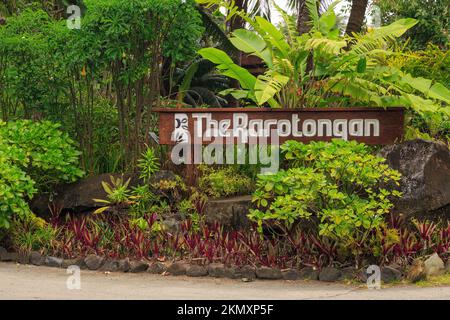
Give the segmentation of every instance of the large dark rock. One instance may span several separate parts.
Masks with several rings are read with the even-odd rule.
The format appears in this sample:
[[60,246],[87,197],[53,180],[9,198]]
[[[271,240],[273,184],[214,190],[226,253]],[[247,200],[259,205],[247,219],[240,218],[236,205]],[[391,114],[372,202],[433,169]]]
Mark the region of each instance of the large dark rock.
[[319,280],[321,281],[330,282],[334,282],[340,280],[342,276],[342,274],[340,270],[336,268],[332,267],[326,267],[322,269],[319,274]]
[[208,270],[204,266],[198,265],[192,265],[188,266],[186,271],[186,275],[192,277],[203,277],[208,275]]
[[278,269],[266,267],[261,267],[256,269],[256,274],[257,278],[262,279],[274,280],[283,278],[281,271]]
[[417,139],[400,144],[387,146],[381,150],[380,155],[386,159],[389,166],[399,171],[402,175],[401,184],[402,198],[396,201],[396,211],[408,215],[414,215],[427,213],[438,209],[447,208],[442,214],[450,215],[450,151],[446,145],[439,143]]
[[84,260],[84,261],[86,265],[89,270],[98,270],[102,265],[104,261],[104,258],[93,254],[89,254]]
[[208,200],[208,201],[205,207],[206,222],[211,223],[218,222],[226,228],[236,230],[249,228],[249,221],[247,216],[251,207],[251,196],[238,196],[240,197],[235,197],[213,200]]
[[[102,174],[95,176],[89,177],[74,183],[60,186],[56,188],[56,194],[53,198],[53,202],[59,205],[64,210],[70,210],[76,212],[80,212],[89,211],[104,206],[100,203],[96,203],[93,199],[106,199],[107,195],[102,186],[103,181],[110,183],[111,181],[110,176],[117,178],[123,177],[124,181],[131,179],[130,182],[129,187],[136,186],[139,184],[139,179],[137,174]],[[44,214],[48,212],[48,207],[49,199],[47,195],[42,194],[35,197],[30,204],[32,211],[38,214]]]
[[32,251],[30,254],[30,263],[35,265],[36,266],[42,266],[45,262],[45,258],[43,255],[36,251]]
[[185,275],[187,270],[188,265],[186,263],[182,262],[176,262],[172,264],[167,268],[167,272],[174,276],[176,276]]

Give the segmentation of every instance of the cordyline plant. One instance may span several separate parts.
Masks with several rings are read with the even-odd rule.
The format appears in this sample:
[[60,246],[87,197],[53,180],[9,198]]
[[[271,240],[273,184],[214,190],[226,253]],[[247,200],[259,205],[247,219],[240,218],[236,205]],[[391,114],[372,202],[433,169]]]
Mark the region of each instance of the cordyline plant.
[[230,40],[235,47],[246,54],[257,56],[264,62],[267,72],[256,77],[247,70],[234,63],[232,59],[223,51],[216,48],[205,48],[198,51],[200,55],[216,64],[219,73],[239,81],[241,89],[228,89],[222,94],[230,94],[239,99],[245,99],[258,106],[269,105],[274,108],[284,107],[289,108],[314,106],[344,106],[361,105],[386,107],[393,106],[405,106],[424,116],[432,115],[441,122],[447,121],[450,114],[450,91],[442,84],[423,78],[415,78],[388,64],[387,60],[391,55],[402,54],[394,51],[395,41],[417,23],[415,19],[401,19],[389,25],[373,29],[364,34],[340,35],[334,10],[338,1],[334,2],[325,12],[319,16],[317,0],[306,0],[311,19],[311,31],[299,36],[294,18],[275,5],[284,20],[284,24],[278,28],[262,17],[251,17],[234,5],[234,1],[216,0],[197,0],[197,2],[208,7],[222,7],[228,10],[227,20],[239,17],[249,24],[251,30],[239,29],[233,31]]

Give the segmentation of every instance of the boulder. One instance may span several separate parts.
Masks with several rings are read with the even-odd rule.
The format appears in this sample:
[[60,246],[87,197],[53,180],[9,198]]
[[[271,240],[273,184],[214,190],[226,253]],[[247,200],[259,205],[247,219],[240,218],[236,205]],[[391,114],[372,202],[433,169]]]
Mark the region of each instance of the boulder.
[[56,257],[48,256],[45,259],[45,265],[49,267],[53,267],[60,268],[62,265],[63,261],[64,260]]
[[130,268],[129,272],[133,273],[137,273],[144,272],[148,269],[149,266],[148,263],[147,263],[143,261],[134,261],[130,263]]
[[341,275],[340,280],[354,280],[357,276],[357,274],[358,270],[352,267],[346,267],[341,270]]
[[445,273],[445,267],[444,263],[437,253],[432,254],[429,258],[425,260],[424,265],[424,270],[427,276],[436,276]]
[[226,267],[224,271],[224,276],[225,278],[234,279],[240,279],[242,278],[242,274],[240,268],[236,266],[228,266],[230,267]]
[[241,196],[235,197],[211,200],[208,201],[205,207],[205,216],[208,223],[218,222],[227,229],[236,230],[244,229],[248,228],[250,224],[247,216],[251,207],[251,196]]
[[200,277],[207,276],[208,274],[208,269],[203,266],[193,264],[195,265],[190,265],[188,266],[186,271],[186,275],[192,277]]
[[267,267],[263,267],[265,266],[256,269],[256,274],[257,278],[262,279],[274,280],[283,278],[281,271],[278,269]]
[[19,256],[17,252],[8,252],[6,249],[2,248],[0,250],[0,261],[9,262],[15,262],[17,261]]
[[400,281],[402,278],[402,272],[396,268],[391,266],[387,266],[382,268],[381,269],[381,279],[383,283],[391,283],[396,281]]
[[284,280],[295,280],[299,279],[299,271],[295,269],[289,269],[285,270],[282,270],[282,276]]
[[[92,176],[71,184],[62,185],[56,188],[56,194],[53,198],[53,202],[59,205],[62,210],[70,210],[76,212],[83,212],[92,210],[104,206],[100,203],[96,203],[93,199],[106,199],[107,195],[102,186],[102,181],[111,182],[110,176],[116,178],[123,177],[124,181],[131,179],[129,186],[130,188],[139,184],[139,179],[137,174],[102,174],[100,175]],[[35,197],[30,204],[32,211],[38,214],[43,214],[48,213],[48,206],[49,200],[48,195],[42,194]]]
[[256,279],[256,275],[255,268],[249,265],[244,265],[246,266],[243,266],[239,269],[240,277],[243,279],[250,281]]
[[148,272],[154,274],[161,274],[167,271],[167,267],[164,263],[160,262],[155,262],[151,264],[148,269]]
[[311,267],[304,267],[306,268],[302,268],[299,273],[299,278],[305,280],[318,280],[319,278],[319,271]]
[[99,270],[101,271],[108,272],[115,272],[119,271],[119,261],[112,259],[106,259],[106,260]]
[[45,257],[41,254],[39,252],[33,251],[30,254],[30,263],[34,265],[39,266],[43,265],[45,262]]
[[131,264],[129,258],[124,258],[126,259],[119,260],[118,263],[118,270],[122,272],[128,272],[130,270],[131,266]]
[[336,268],[332,267],[326,267],[322,269],[319,274],[319,280],[321,281],[330,282],[334,282],[340,280],[342,276],[342,274],[340,270]]
[[223,277],[225,277],[226,267],[221,263],[212,263],[208,265],[208,272],[209,276],[218,278]]
[[104,261],[104,258],[101,257],[93,254],[89,254],[84,260],[84,261],[86,265],[89,270],[98,270],[102,265]]
[[77,266],[81,268],[79,269],[86,269],[87,266],[86,265],[83,258],[79,258],[77,259],[64,259],[61,266],[63,268],[68,268],[71,266]]
[[437,210],[447,208],[441,213],[450,216],[450,152],[447,146],[440,143],[418,139],[395,145],[386,146],[381,150],[379,155],[385,158],[390,167],[397,170],[402,174],[400,191],[403,192],[403,197],[395,202],[396,211],[408,215],[425,214]]
[[175,276],[185,275],[187,270],[187,264],[183,262],[176,262],[172,264],[167,268],[167,272]]

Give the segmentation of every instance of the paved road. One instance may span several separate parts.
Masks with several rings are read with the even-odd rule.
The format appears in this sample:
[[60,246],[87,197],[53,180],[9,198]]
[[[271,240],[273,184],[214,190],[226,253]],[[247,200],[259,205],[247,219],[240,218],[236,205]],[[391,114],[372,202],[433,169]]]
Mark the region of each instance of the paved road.
[[107,274],[99,272],[81,271],[81,290],[67,290],[66,283],[68,276],[66,270],[9,263],[0,263],[0,299],[234,299],[238,300],[243,299],[450,299],[450,287],[424,288],[409,286],[403,286],[378,290],[373,290],[338,284],[325,284],[321,282],[289,281],[257,281],[246,283],[236,280],[222,279],[177,277],[146,274],[125,274],[121,273]]

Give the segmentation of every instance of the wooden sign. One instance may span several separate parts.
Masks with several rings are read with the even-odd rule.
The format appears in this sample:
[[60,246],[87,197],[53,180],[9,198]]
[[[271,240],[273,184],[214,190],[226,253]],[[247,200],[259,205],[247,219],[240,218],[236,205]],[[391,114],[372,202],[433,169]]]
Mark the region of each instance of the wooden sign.
[[328,141],[334,138],[339,138],[361,142],[373,145],[380,145],[391,144],[402,138],[404,122],[404,109],[399,107],[385,109],[379,108],[314,108],[292,109],[246,108],[179,108],[175,109],[167,108],[154,110],[160,114],[159,123],[159,132],[160,144],[167,145],[173,145],[183,142],[189,142],[195,144],[209,144],[218,140],[234,139],[244,143],[252,144],[256,140],[270,139],[273,134],[277,135],[280,143],[290,140],[295,140],[303,142],[316,141]]

